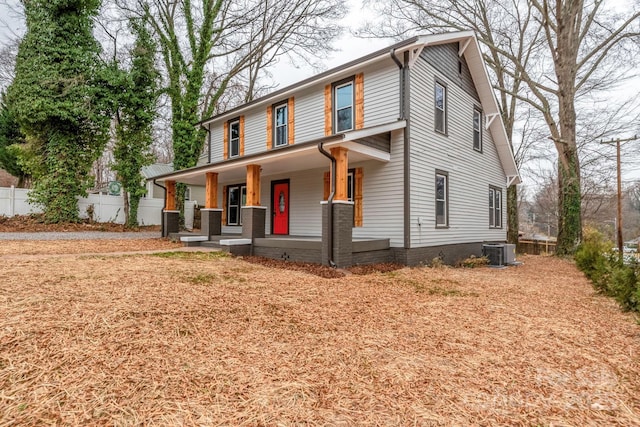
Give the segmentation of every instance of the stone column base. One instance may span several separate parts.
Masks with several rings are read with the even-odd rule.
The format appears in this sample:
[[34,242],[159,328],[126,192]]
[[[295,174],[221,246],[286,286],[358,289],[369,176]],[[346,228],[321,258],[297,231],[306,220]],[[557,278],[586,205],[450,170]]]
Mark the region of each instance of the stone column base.
[[333,252],[331,258],[329,254],[329,235],[328,218],[329,206],[327,202],[322,202],[322,264],[329,265],[330,259],[340,268],[347,267],[352,265],[352,235],[354,206],[353,202],[338,201],[334,201],[332,205],[333,209]]
[[266,222],[266,212],[267,208],[262,206],[246,206],[241,208],[242,222],[242,237],[251,239],[258,238],[265,238]]
[[163,210],[163,224],[162,237],[168,237],[172,233],[179,233],[179,217],[180,211],[176,210]]
[[205,208],[200,210],[201,214],[201,234],[207,236],[218,235],[222,235],[222,209],[209,209]]

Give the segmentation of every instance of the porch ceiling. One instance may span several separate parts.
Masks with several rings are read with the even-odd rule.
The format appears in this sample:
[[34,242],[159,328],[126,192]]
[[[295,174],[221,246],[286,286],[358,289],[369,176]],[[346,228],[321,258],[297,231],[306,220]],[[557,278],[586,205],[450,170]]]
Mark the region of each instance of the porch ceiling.
[[204,186],[206,181],[206,172],[217,172],[219,182],[242,182],[246,177],[246,165],[257,164],[261,166],[261,177],[278,174],[322,168],[329,168],[330,164],[329,160],[319,152],[317,145],[323,143],[325,149],[341,146],[349,149],[348,156],[350,163],[372,160],[386,162],[390,160],[390,153],[380,149],[359,142],[375,135],[388,134],[392,131],[406,126],[406,121],[398,121],[392,123],[326,137],[321,139],[274,149],[267,152],[241,157],[162,175],[155,177],[157,181],[172,180],[191,185]]

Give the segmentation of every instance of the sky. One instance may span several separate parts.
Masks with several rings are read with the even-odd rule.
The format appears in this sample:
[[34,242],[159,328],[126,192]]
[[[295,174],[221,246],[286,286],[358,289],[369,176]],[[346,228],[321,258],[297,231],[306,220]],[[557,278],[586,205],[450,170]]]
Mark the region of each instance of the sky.
[[[392,44],[393,40],[385,39],[358,39],[351,34],[348,29],[356,28],[373,15],[368,10],[361,8],[361,0],[347,0],[350,5],[349,13],[340,23],[347,29],[333,45],[338,48],[335,52],[330,53],[327,59],[323,61],[324,70],[314,70],[307,66],[301,67],[294,67],[284,56],[272,70],[273,81],[279,87],[284,87],[309,77],[322,71],[333,68],[374,51],[382,49]],[[23,24],[7,4],[15,4],[18,0],[0,0],[0,43],[15,30],[20,34],[23,30]],[[627,182],[640,180],[640,164],[636,155],[632,161],[623,161],[623,179]],[[636,152],[640,152],[640,140],[625,143],[630,146],[624,150],[637,147]],[[630,87],[640,94],[640,81],[636,80]],[[615,0],[621,3],[625,0]]]

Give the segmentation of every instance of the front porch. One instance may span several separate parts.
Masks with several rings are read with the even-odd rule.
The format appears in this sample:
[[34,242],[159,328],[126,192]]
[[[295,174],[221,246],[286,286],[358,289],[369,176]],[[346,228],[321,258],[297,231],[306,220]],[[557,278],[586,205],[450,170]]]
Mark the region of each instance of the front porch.
[[[322,263],[323,259],[322,249],[323,243],[321,237],[317,236],[267,235],[262,238],[254,238],[252,244],[250,239],[243,238],[241,234],[230,234],[206,236],[195,230],[195,232],[171,233],[169,237],[176,240],[180,240],[187,246],[201,246],[219,248],[234,255],[245,256],[250,255],[295,262],[301,262]],[[351,238],[351,265],[387,262],[394,262],[395,258],[388,239],[370,238]]]

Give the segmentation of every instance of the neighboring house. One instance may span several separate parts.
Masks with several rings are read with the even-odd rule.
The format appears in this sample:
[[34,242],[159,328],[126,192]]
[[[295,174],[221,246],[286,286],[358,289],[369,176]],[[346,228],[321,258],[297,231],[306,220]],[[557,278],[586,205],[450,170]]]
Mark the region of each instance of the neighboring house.
[[[159,176],[173,195],[176,182],[205,187],[202,233],[209,239],[228,245],[245,244],[243,252],[278,258],[319,262],[341,266],[359,263],[391,261],[413,265],[440,257],[447,263],[481,253],[482,243],[506,241],[506,188],[521,181],[475,35],[471,31],[414,37],[353,61],[201,122],[208,132],[208,163]],[[175,197],[168,197],[165,213],[165,233],[177,231]],[[229,239],[233,235],[244,240]]]
[[[147,186],[146,198],[165,198],[165,190],[157,185],[153,184],[153,178],[157,176],[169,174],[173,172],[173,164],[156,163],[151,165],[145,166],[141,169],[141,174],[147,181],[146,188]],[[186,193],[186,200],[195,201],[203,205],[204,203],[205,188],[202,186],[188,186]],[[197,164],[202,164],[206,163],[206,157],[204,157]],[[159,184],[164,186],[162,183]]]

